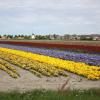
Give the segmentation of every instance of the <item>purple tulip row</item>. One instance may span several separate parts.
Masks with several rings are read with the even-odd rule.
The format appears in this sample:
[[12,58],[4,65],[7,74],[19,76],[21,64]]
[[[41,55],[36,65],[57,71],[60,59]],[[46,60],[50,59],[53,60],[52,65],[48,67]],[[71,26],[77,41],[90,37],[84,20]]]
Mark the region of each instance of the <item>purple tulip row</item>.
[[4,47],[13,49],[22,50],[29,52],[35,53],[43,55],[45,55],[58,58],[65,60],[69,60],[77,62],[83,62],[87,64],[92,65],[100,66],[100,55],[91,54],[85,53],[80,53],[69,51],[65,50],[67,51],[63,50],[65,51],[54,49],[48,49],[44,48],[32,47],[20,46],[10,45],[4,44],[0,44],[0,47]]

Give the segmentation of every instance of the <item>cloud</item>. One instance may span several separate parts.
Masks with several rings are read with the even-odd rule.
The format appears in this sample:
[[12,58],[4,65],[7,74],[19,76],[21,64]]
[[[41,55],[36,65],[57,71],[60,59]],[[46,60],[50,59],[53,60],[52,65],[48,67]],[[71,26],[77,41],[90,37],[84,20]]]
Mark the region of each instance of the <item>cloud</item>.
[[100,0],[0,0],[0,28],[1,28],[0,32],[5,33],[12,33],[25,32],[23,33],[27,32],[46,33],[54,32],[54,33],[79,32],[93,32],[93,31],[97,33],[100,32],[99,28],[100,24],[99,25],[100,21]]

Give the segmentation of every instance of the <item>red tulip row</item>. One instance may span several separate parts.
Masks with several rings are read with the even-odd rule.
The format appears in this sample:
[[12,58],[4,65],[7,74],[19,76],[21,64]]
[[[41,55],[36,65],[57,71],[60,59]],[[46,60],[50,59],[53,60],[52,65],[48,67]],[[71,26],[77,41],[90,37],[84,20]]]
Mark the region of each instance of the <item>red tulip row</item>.
[[41,47],[54,48],[59,48],[68,49],[81,50],[88,51],[92,52],[90,51],[95,52],[100,52],[100,46],[95,46],[83,45],[79,45],[75,44],[77,45],[73,44],[74,45],[68,44],[61,44],[53,43],[49,43],[41,42],[43,43],[39,42],[30,42],[16,41],[0,41],[0,43],[7,44],[21,45],[26,46],[34,46]]

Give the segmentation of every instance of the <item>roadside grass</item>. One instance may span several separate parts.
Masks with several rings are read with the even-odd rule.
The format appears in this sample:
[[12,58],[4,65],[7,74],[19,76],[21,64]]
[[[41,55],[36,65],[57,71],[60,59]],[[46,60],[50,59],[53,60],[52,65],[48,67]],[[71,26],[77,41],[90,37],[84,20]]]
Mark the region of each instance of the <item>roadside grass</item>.
[[77,91],[79,90],[67,91],[59,92],[55,91],[43,90],[35,90],[31,91],[25,92],[22,93],[17,91],[5,92],[0,92],[0,100],[100,100],[100,90],[93,90]]

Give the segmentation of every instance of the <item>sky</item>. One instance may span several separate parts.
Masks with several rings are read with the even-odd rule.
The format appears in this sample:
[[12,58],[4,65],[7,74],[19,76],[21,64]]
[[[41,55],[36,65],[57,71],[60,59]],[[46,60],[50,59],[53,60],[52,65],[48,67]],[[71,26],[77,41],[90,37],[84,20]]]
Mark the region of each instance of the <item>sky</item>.
[[96,34],[100,34],[100,0],[0,0],[0,35],[7,34],[33,34],[31,33],[40,34],[63,34],[92,34],[90,33]]

